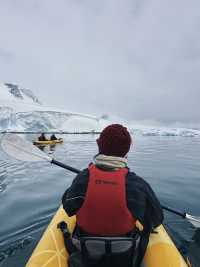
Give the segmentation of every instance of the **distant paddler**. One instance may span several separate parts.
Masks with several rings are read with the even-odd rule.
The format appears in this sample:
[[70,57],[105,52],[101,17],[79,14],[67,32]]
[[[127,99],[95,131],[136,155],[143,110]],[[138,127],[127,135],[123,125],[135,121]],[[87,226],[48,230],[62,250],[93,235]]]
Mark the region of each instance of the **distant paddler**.
[[58,138],[54,135],[56,134],[52,134],[50,138],[50,140],[54,141],[52,140],[58,140]]
[[42,134],[38,137],[38,141],[48,141],[48,140],[45,135],[45,133],[40,133]]

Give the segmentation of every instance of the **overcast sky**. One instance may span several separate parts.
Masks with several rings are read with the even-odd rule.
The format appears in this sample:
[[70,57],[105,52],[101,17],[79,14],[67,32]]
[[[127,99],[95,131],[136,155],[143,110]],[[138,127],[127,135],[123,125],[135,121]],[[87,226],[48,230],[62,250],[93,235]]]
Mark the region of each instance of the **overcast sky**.
[[132,120],[142,119],[149,120],[200,121],[200,110],[199,106],[200,96],[200,0],[194,0],[97,0],[0,0],[0,81],[16,83],[23,87],[29,88],[46,104],[74,111],[98,115],[106,113],[123,117]]

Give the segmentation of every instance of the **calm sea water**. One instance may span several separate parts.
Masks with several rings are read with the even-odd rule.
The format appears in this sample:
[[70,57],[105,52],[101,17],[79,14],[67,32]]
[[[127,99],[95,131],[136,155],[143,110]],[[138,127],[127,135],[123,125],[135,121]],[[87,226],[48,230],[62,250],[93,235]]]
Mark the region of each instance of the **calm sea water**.
[[[65,190],[71,183],[74,177],[74,174],[59,167],[50,165],[49,163],[43,162],[33,163],[21,162],[10,158],[0,150],[0,267],[23,267],[27,261],[41,236],[61,202],[61,197]],[[193,215],[200,216],[200,138],[186,137],[136,136],[129,157],[129,167],[135,172],[147,180],[150,184],[163,204],[185,211]],[[93,135],[64,135],[64,144],[59,144],[54,147],[47,146],[44,150],[45,153],[50,153],[56,159],[62,162],[80,169],[85,168],[97,152],[96,141],[97,136]],[[200,267],[200,233],[188,222],[171,213],[165,212],[165,223],[170,234],[181,251],[189,254],[195,267]],[[34,137],[29,135],[25,137],[31,141]]]

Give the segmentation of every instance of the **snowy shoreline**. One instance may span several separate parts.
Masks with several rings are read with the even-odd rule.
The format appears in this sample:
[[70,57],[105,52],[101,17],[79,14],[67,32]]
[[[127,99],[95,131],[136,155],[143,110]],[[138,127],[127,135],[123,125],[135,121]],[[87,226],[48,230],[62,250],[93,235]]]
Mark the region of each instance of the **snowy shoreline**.
[[[152,136],[159,137],[200,137],[200,130],[175,128],[169,129],[171,128],[146,128],[144,127],[139,129],[137,128],[134,129],[127,127],[132,135],[135,136],[139,136],[154,137]],[[10,133],[17,134],[40,134],[43,132],[46,134],[58,134],[63,135],[61,134],[72,135],[70,134],[77,135],[87,135],[85,134],[92,135],[97,135],[101,133],[101,131],[93,131],[95,130],[89,131],[61,131],[57,130],[41,131],[43,130],[37,131],[27,131],[7,130],[2,130],[1,132],[0,130],[0,134]]]

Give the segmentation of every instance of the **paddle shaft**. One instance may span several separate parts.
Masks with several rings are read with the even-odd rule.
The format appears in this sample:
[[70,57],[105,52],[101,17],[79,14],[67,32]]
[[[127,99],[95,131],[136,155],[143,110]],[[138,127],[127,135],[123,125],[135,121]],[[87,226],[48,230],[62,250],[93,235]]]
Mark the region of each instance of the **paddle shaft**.
[[178,215],[182,217],[182,218],[186,218],[186,212],[182,212],[178,210],[172,209],[171,207],[163,206],[162,207],[162,208],[168,211]]
[[51,163],[55,165],[59,166],[72,172],[79,174],[80,172],[81,171],[77,169],[62,163],[63,162],[60,162],[56,160],[52,159]]

